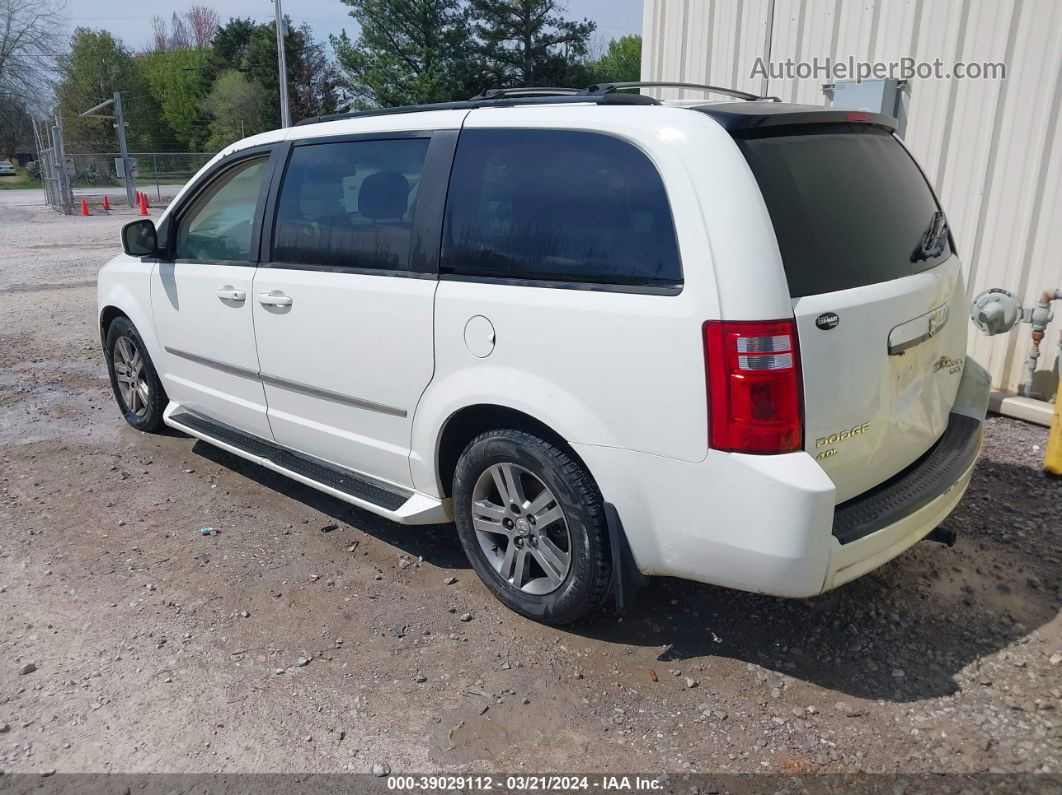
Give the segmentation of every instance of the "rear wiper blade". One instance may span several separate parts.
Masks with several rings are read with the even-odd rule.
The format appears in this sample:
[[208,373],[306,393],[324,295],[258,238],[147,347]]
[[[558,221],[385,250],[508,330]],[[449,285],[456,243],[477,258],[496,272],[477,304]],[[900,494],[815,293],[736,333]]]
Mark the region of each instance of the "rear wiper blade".
[[938,256],[943,253],[948,236],[949,227],[944,212],[938,209],[932,214],[930,221],[917,246],[910,256],[910,261],[915,262],[927,260]]

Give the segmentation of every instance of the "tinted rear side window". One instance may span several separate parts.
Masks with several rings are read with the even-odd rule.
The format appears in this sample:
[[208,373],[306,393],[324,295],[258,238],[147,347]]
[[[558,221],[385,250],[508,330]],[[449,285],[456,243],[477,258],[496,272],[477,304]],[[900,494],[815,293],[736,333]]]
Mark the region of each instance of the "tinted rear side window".
[[413,219],[422,168],[429,142],[427,138],[351,141],[296,146],[292,151],[279,196],[275,224],[272,261],[278,263],[346,268],[402,271],[409,267]]
[[442,272],[537,280],[636,285],[677,285],[682,279],[673,220],[661,179],[651,161],[635,146],[610,136],[588,132],[500,129],[461,132],[447,199],[442,258]]
[[945,237],[927,256],[920,246],[939,208],[920,170],[902,146],[887,132],[874,129],[859,132],[846,128],[800,134],[750,138],[738,142],[759,184],[774,226],[792,297],[826,293],[904,277],[932,268],[952,254]]

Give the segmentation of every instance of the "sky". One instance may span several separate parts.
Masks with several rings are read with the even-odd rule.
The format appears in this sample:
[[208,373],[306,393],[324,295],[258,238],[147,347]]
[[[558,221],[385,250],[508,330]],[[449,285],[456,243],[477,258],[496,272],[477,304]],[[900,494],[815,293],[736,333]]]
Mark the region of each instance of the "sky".
[[[68,0],[67,9],[72,25],[107,29],[121,39],[126,45],[135,50],[144,48],[151,41],[151,22],[154,15],[167,17],[196,3],[216,9],[223,22],[232,17],[251,17],[260,22],[273,19],[274,12],[272,0],[152,0],[148,3],[131,0]],[[624,35],[641,33],[642,17],[642,0],[566,0],[567,16],[578,19],[585,17],[597,23],[597,31],[593,40],[596,49],[601,49],[611,39]],[[297,25],[308,22],[319,39],[327,40],[328,35],[346,29],[352,37],[358,31],[355,21],[346,14],[348,8],[338,0],[282,0],[283,12]]]

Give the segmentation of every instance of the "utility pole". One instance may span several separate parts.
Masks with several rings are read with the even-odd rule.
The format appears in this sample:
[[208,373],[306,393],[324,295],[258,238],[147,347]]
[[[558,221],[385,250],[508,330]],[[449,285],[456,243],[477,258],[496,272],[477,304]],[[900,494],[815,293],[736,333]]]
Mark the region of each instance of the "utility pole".
[[286,128],[291,126],[291,120],[288,97],[288,88],[286,70],[286,60],[284,42],[284,23],[281,0],[274,0],[275,6],[279,75],[280,99],[281,126]]
[[123,165],[123,170],[128,206],[133,208],[134,202],[135,184],[128,155],[125,127],[121,96],[121,92],[114,92],[113,97],[116,120],[115,125],[118,132],[118,136],[120,155]]
[[[117,129],[120,155],[117,159],[121,164],[126,190],[128,206],[133,207],[135,203],[135,180],[132,172],[131,161],[128,155],[124,117],[122,103],[121,92],[114,92],[113,97],[81,113],[81,117],[115,119],[114,127]],[[114,116],[98,114],[97,112],[113,104],[115,112]]]

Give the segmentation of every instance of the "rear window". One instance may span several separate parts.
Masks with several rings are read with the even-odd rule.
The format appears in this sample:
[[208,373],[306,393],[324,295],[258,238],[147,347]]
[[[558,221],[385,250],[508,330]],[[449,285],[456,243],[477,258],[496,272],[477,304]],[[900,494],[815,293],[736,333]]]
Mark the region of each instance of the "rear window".
[[443,238],[442,272],[447,273],[528,280],[626,285],[675,286],[682,282],[674,223],[660,175],[648,157],[629,143],[607,135],[588,132],[550,130],[494,129],[461,132],[448,193]]
[[832,292],[905,277],[930,269],[952,254],[937,203],[924,177],[908,153],[888,132],[874,128],[856,132],[849,126],[818,128],[814,132],[750,138],[737,141],[760,186],[775,229],[792,297]]

